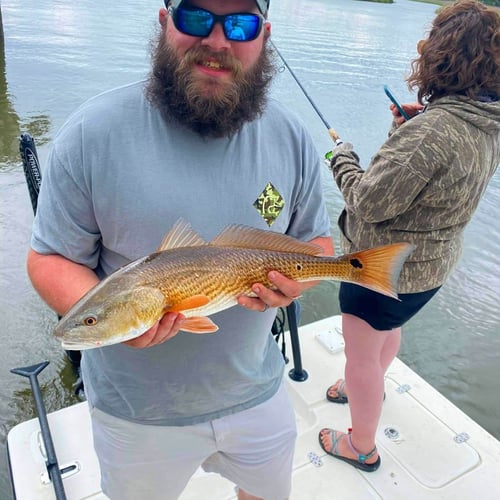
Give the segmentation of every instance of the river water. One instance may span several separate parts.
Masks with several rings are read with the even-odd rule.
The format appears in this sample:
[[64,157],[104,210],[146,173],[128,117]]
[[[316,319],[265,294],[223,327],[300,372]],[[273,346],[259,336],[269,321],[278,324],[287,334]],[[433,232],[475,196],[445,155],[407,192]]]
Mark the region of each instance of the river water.
[[[24,269],[33,215],[18,153],[18,135],[29,131],[36,139],[42,170],[51,138],[71,111],[86,99],[109,88],[143,78],[149,69],[149,41],[156,31],[159,0],[114,3],[92,0],[82,2],[1,0],[4,42],[0,52],[0,314],[2,321],[0,363],[0,498],[10,498],[5,448],[6,434],[13,425],[36,414],[27,381],[11,374],[9,369],[48,360],[52,362],[40,377],[47,410],[54,410],[78,400],[73,394],[74,375],[57,342],[50,335],[56,319],[32,289]],[[422,37],[435,13],[436,6],[404,0],[389,4],[340,0],[275,0],[271,2],[272,39],[326,120],[346,140],[353,142],[365,166],[384,139],[390,123],[389,103],[382,89],[387,83],[403,103],[415,100],[403,83],[418,40]],[[498,298],[500,294],[500,209],[500,172],[496,173],[466,233],[463,257],[450,280],[428,306],[405,326],[401,359],[496,437],[500,439],[500,400],[495,382],[500,378],[500,335]],[[288,71],[283,68],[273,87],[273,94],[291,107],[307,124],[322,155],[332,146],[327,129]],[[323,283],[303,297],[303,324],[338,313],[337,284]],[[335,223],[343,202],[325,167],[323,180],[335,237]]]

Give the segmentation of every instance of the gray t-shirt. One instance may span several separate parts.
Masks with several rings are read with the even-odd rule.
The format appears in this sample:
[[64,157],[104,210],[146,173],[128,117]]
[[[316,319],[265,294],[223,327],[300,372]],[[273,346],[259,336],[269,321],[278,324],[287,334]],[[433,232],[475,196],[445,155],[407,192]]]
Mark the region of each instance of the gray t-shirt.
[[[302,240],[329,235],[330,224],[323,201],[320,178],[320,160],[310,137],[300,122],[275,101],[271,99],[262,117],[246,125],[231,138],[203,138],[177,123],[165,121],[144,96],[142,81],[100,95],[86,102],[67,121],[55,138],[44,173],[32,238],[32,249],[43,254],[59,254],[95,269],[101,278],[128,262],[154,251],[172,225],[182,216],[207,242],[229,224],[238,223],[288,234]],[[216,334],[197,335],[181,332],[171,340],[149,349],[134,349],[121,344],[84,351],[82,367],[87,396],[90,404],[112,415],[145,424],[162,425],[188,425],[213,419],[261,404],[275,393],[281,381],[284,361],[270,331],[276,311],[258,313],[236,306],[211,317],[220,328]]]

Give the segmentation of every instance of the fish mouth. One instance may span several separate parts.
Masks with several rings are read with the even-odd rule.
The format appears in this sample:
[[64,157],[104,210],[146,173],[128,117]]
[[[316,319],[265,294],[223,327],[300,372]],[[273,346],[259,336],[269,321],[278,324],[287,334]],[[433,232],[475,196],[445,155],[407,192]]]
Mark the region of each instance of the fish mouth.
[[61,347],[65,350],[85,350],[103,347],[120,344],[137,337],[146,331],[151,326],[147,326],[137,331],[134,329],[124,334],[103,338],[99,338],[95,336],[82,338],[71,338],[71,337],[64,339],[64,335],[60,335]]
[[103,346],[104,344],[101,342],[95,342],[90,344],[88,343],[82,343],[67,341],[62,341],[61,343],[61,347],[65,350],[85,350]]

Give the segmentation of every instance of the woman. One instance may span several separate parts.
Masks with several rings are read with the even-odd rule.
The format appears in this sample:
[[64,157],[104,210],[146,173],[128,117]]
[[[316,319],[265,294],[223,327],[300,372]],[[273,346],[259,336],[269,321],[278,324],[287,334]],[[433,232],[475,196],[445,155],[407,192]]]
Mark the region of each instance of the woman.
[[333,176],[345,200],[345,207],[339,218],[343,251],[350,252],[363,248],[400,241],[412,242],[416,248],[403,266],[399,282],[400,302],[350,284],[342,283],[339,296],[342,315],[346,360],[345,377],[327,389],[327,400],[338,403],[349,403],[352,427],[347,433],[325,428],[319,434],[320,445],[325,452],[364,471],[376,471],[381,462],[374,442],[384,397],[384,374],[400,348],[401,327],[433,297],[446,280],[459,258],[463,233],[500,161],[500,17],[497,12],[473,0],[460,0],[440,10],[427,37],[418,44],[419,56],[412,62],[412,71],[407,80],[410,89],[418,88],[418,103],[402,106],[412,119],[405,122],[393,104],[394,125],[389,138],[376,154],[366,172],[359,165],[359,159],[350,144],[343,144],[334,149],[331,161]]

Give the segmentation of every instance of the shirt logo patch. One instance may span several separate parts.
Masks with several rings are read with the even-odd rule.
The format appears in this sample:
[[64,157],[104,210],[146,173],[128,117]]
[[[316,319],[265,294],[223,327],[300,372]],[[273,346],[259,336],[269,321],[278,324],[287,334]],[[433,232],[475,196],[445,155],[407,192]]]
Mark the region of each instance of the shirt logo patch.
[[280,194],[270,181],[256,200],[253,205],[266,222],[270,228],[280,214],[285,204],[284,200]]

